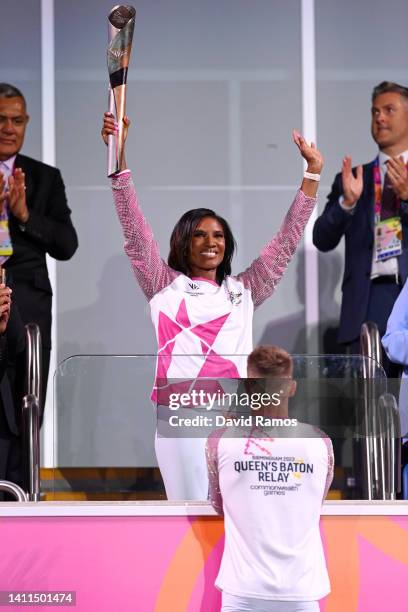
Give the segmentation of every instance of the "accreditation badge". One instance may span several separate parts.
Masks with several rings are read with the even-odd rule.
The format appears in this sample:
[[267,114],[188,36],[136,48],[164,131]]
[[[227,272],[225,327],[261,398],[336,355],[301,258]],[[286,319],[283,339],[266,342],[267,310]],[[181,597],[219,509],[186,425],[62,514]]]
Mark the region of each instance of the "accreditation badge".
[[375,226],[375,260],[377,263],[402,254],[402,226],[400,217],[393,217],[379,222]]

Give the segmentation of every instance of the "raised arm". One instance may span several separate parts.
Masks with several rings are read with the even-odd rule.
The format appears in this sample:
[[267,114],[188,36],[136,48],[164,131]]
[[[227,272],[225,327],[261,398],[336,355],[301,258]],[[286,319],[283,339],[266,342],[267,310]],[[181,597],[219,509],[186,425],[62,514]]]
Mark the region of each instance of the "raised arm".
[[316,197],[323,160],[321,155],[312,142],[309,146],[298,132],[294,132],[294,141],[303,157],[307,162],[307,173],[309,177],[305,176],[292,204],[277,234],[264,248],[259,256],[248,269],[237,276],[251,291],[254,305],[256,308],[272,294],[277,284],[282,277],[288,264],[292,258],[302,237],[305,226],[316,203]]
[[[111,177],[111,185],[116,209],[122,228],[125,240],[124,249],[130,260],[136,279],[149,302],[154,295],[170,284],[179,274],[165,263],[160,256],[159,247],[153,236],[151,228],[141,211],[130,171],[125,170]],[[102,134],[104,139],[116,130],[113,118],[109,113],[105,113]],[[129,122],[126,117],[126,125],[129,126]]]

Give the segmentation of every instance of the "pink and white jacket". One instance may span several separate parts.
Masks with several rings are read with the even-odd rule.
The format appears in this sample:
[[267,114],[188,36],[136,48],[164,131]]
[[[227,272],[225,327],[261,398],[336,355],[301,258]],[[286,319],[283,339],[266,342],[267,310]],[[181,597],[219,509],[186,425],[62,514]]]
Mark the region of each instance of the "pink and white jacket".
[[[129,258],[137,280],[149,303],[158,344],[156,382],[163,389],[169,379],[188,380],[207,377],[235,378],[246,376],[246,357],[252,350],[252,322],[254,309],[273,293],[300,241],[306,224],[317,200],[309,197],[299,190],[276,236],[265,246],[260,255],[245,271],[235,276],[228,276],[221,285],[201,278],[190,278],[168,266],[160,256],[158,244],[154,239],[151,228],[143,215],[138,202],[130,171],[126,171],[112,178],[112,187],[116,208],[125,238],[125,251]],[[153,393],[153,399],[157,399],[157,394]]]

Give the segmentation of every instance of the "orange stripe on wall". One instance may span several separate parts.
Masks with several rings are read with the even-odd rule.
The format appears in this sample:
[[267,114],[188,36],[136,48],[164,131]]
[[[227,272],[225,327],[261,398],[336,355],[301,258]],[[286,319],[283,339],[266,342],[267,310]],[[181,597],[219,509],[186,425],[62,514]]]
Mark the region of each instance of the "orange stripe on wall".
[[208,558],[224,533],[223,521],[219,519],[198,518],[193,520],[191,526],[186,533],[176,551],[165,575],[156,601],[155,612],[168,612],[172,610],[179,612],[185,612],[188,608],[189,601],[199,575],[202,571]]
[[326,603],[325,612],[356,612],[358,604],[359,584],[359,561],[357,536],[359,532],[360,522],[358,517],[334,517],[326,516],[322,521],[327,554],[328,571],[332,589]]

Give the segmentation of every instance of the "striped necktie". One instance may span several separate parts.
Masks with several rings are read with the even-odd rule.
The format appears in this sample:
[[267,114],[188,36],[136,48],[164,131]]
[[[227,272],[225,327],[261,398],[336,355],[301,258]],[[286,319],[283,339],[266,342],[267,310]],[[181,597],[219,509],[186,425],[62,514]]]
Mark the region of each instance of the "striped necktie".
[[382,191],[381,206],[381,221],[389,218],[394,217],[399,215],[399,204],[398,199],[392,187],[392,185],[387,172],[384,178],[384,183]]
[[[9,211],[7,198],[3,206],[3,210],[0,214],[0,266],[12,255],[13,251],[9,230],[9,226],[8,211]],[[5,189],[7,189],[8,179],[11,173],[7,165],[1,162],[0,163],[0,171],[5,179],[6,182]]]

